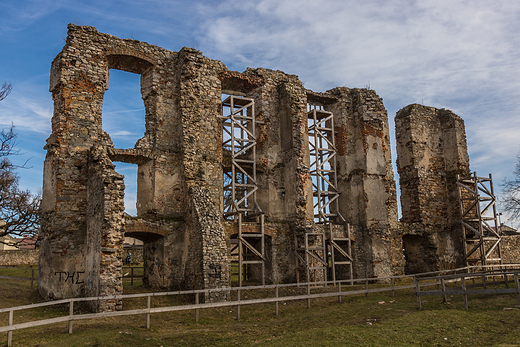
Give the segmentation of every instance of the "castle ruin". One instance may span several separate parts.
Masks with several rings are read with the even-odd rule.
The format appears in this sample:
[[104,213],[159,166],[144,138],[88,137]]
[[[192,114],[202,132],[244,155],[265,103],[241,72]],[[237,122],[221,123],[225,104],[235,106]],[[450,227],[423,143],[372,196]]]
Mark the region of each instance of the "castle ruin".
[[[100,33],[93,27],[70,25],[65,46],[52,63],[50,84],[54,105],[51,134],[47,141],[41,214],[39,291],[46,299],[122,294],[123,236],[132,236],[144,241],[144,283],[155,288],[197,289],[229,287],[232,262],[238,262],[240,282],[246,270],[250,279],[271,283],[319,280],[325,278],[372,277],[457,267],[463,264],[462,243],[457,221],[459,210],[455,185],[457,176],[470,173],[463,120],[451,112],[418,105],[405,106],[396,116],[397,156],[401,190],[402,220],[398,221],[396,190],[392,165],[387,114],[381,98],[372,90],[340,87],[324,92],[307,90],[297,76],[261,68],[237,72],[189,47],[175,52],[145,43]],[[108,89],[110,68],[140,74],[146,124],[145,135],[131,148],[115,148],[108,134],[102,130],[103,93]],[[115,171],[113,161],[138,165],[137,218],[124,217],[124,177]],[[101,303],[101,310],[120,309],[118,301]],[[225,294],[214,294],[204,300],[225,300]]]

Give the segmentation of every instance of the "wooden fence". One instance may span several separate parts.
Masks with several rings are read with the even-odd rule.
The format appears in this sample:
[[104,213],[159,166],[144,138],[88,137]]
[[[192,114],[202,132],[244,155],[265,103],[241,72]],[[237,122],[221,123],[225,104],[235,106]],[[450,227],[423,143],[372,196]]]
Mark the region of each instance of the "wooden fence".
[[[481,270],[485,267],[467,267],[457,269],[411,275],[395,276],[380,278],[371,278],[337,281],[267,285],[262,286],[232,287],[213,289],[161,292],[100,297],[74,298],[52,301],[29,305],[0,309],[0,313],[8,313],[8,325],[0,327],[0,332],[7,332],[8,346],[12,346],[12,332],[16,330],[68,321],[68,330],[71,335],[73,331],[73,321],[106,317],[146,314],[146,327],[150,329],[150,318],[153,313],[194,310],[195,320],[199,321],[199,311],[206,308],[227,307],[236,307],[237,319],[240,319],[240,307],[245,305],[274,303],[274,314],[278,315],[280,302],[307,300],[307,307],[310,308],[312,299],[331,297],[338,297],[338,302],[344,296],[385,292],[390,292],[393,297],[396,290],[415,289],[420,309],[420,297],[424,295],[448,295],[452,293],[447,288],[440,294],[432,294],[437,291],[420,291],[421,287],[436,286],[443,277],[445,281],[454,281],[459,278],[467,278],[473,276],[468,273],[476,269]],[[117,300],[146,297],[146,308],[109,312],[81,314],[74,313],[74,303],[80,302]],[[14,324],[14,317],[16,311],[60,304],[69,304],[69,314],[64,316],[29,322]],[[191,293],[195,298],[195,303],[175,306],[159,307],[152,307],[152,298],[163,296],[186,295]],[[210,293],[220,293],[223,292],[234,293],[235,299],[229,301],[200,303],[200,294],[208,297]],[[241,291],[260,290],[270,289],[274,291],[274,296],[255,299],[241,300]],[[485,294],[519,293],[518,282],[519,264],[513,264],[509,267],[516,267],[515,271],[504,271],[495,275],[514,274],[516,288],[512,288],[508,291],[498,291],[481,292]],[[284,296],[280,296],[280,289],[289,287],[306,288],[306,294]],[[351,286],[355,284],[364,284],[364,289],[344,290],[349,284]],[[414,284],[396,285],[396,281],[406,281],[406,279]],[[428,277],[429,275],[449,274],[444,276]],[[474,274],[481,277],[484,273],[479,272]],[[311,293],[317,289],[321,291],[317,293]],[[466,290],[466,294],[474,294],[471,292]],[[374,288],[368,287],[371,282]]]
[[[468,295],[477,294],[508,294],[517,293],[517,303],[520,307],[520,290],[519,279],[520,271],[516,270],[494,270],[486,272],[478,272],[463,274],[454,274],[441,276],[425,277],[418,277],[414,279],[415,288],[418,304],[418,308],[421,309],[421,296],[442,296],[445,303],[447,300],[447,295],[462,295],[465,309],[468,310]],[[434,290],[421,291],[421,287],[427,287],[429,286],[436,286]],[[454,283],[451,288],[446,285],[450,283]],[[515,287],[509,288],[511,282]],[[472,284],[467,284],[468,279]],[[471,289],[480,287],[483,289]],[[502,288],[503,284],[506,288]]]
[[31,270],[31,277],[22,277],[4,276],[0,276],[0,279],[23,280],[30,280],[31,282],[31,289],[33,289],[34,283],[36,281],[37,277],[37,268],[24,268],[8,266],[0,266],[0,268],[5,269],[27,270]]

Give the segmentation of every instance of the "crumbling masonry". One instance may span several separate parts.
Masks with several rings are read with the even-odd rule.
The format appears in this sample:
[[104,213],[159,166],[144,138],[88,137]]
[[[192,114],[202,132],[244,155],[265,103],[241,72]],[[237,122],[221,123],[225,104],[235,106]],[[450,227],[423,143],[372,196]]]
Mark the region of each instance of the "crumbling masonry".
[[[469,171],[463,120],[450,112],[412,104],[399,112],[397,117],[398,165],[402,190],[403,220],[398,222],[396,192],[391,156],[387,114],[381,98],[372,90],[339,87],[320,94],[305,89],[297,76],[260,68],[240,72],[229,71],[223,63],[204,57],[201,52],[188,48],[173,52],[145,43],[100,33],[92,27],[70,25],[66,45],[52,63],[50,87],[55,105],[51,135],[47,141],[42,204],[39,291],[47,299],[122,293],[122,243],[125,234],[144,240],[145,283],[151,287],[196,289],[229,287],[235,241],[260,261],[263,271],[250,262],[248,278],[274,283],[297,281],[298,267],[297,254],[301,235],[326,235],[307,238],[311,245],[322,249],[320,256],[326,259],[325,238],[348,242],[350,248],[336,252],[346,257],[355,277],[382,277],[406,271],[433,270],[461,265],[460,240],[455,222],[458,206],[454,200],[454,175]],[[146,132],[133,149],[114,148],[109,135],[102,130],[102,107],[110,68],[140,74],[142,95],[146,111]],[[222,143],[227,142],[222,106],[225,94],[254,106],[254,125],[238,126],[249,138],[235,141],[252,145],[234,153]],[[138,164],[137,218],[124,218],[124,178],[114,170],[113,161]],[[313,128],[327,145],[323,148],[309,147],[309,110],[319,110]],[[233,187],[237,201],[230,203],[225,177],[236,177]],[[120,309],[120,302],[100,302],[101,310]],[[317,150],[328,155],[324,162],[316,164]],[[253,238],[261,234],[261,248],[255,248]],[[350,276],[348,266],[333,275]],[[226,299],[223,295],[205,297],[208,301]],[[321,179],[325,186],[316,190],[317,179]],[[238,226],[238,214],[245,220]],[[308,273],[301,280],[313,280]],[[328,275],[314,274],[314,280]],[[227,122],[237,121],[234,115]]]

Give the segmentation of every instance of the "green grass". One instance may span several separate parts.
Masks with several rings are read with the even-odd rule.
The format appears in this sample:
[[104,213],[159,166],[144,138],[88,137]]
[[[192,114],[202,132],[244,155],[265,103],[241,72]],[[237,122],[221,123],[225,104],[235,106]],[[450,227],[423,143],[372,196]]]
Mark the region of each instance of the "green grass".
[[[388,293],[344,297],[341,303],[337,303],[337,298],[315,299],[311,301],[311,309],[306,309],[306,302],[294,302],[280,303],[280,315],[275,317],[273,304],[241,306],[241,321],[236,321],[236,308],[200,309],[200,321],[195,323],[194,311],[155,314],[151,316],[151,329],[145,329],[146,316],[127,316],[74,322],[74,334],[67,334],[67,322],[13,332],[13,346],[157,346],[382,346],[520,346],[520,309],[515,308],[516,295],[486,296],[469,296],[469,311],[464,310],[462,296],[448,297],[448,303],[442,303],[442,297],[427,297],[422,300],[423,309],[418,311],[416,298],[411,291],[397,291],[394,298]],[[0,302],[0,307],[12,307],[41,301],[35,290],[31,291],[29,281],[2,281],[0,287],[3,298]],[[67,314],[66,308],[54,307],[16,312],[15,323],[30,320],[54,317]],[[124,303],[124,309],[143,308],[147,299],[128,299]],[[152,299],[152,306],[178,304],[180,299],[162,297]],[[148,291],[141,286],[124,286],[125,294]],[[245,290],[241,294],[244,299],[262,295]],[[0,345],[6,344],[7,334],[3,332],[0,336]],[[7,321],[7,314],[0,314],[0,324],[5,325]]]

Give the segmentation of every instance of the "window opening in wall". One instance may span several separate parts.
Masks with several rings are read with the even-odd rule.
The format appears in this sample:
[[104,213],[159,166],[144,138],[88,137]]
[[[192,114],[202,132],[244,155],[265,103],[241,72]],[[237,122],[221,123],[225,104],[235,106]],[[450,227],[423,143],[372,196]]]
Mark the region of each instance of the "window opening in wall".
[[222,110],[223,128],[222,145],[223,149],[224,205],[224,216],[234,219],[237,213],[243,213],[245,217],[257,216],[261,211],[256,201],[256,192],[258,188],[256,177],[256,127],[254,99],[223,94]]
[[313,199],[314,221],[317,223],[326,223],[330,221],[335,221],[338,223],[345,221],[339,212],[338,200],[339,196],[339,192],[337,188],[337,180],[336,167],[337,153],[335,144],[334,123],[333,113],[323,110],[323,106],[308,104],[307,108],[310,162],[310,170],[313,188]]
[[[136,142],[144,135],[145,129],[145,109],[141,94],[140,75],[115,69],[109,69],[109,89],[104,93],[102,116],[102,127],[110,136],[115,148],[133,148]],[[137,216],[136,202],[137,196],[137,165],[128,163],[118,162],[113,162],[116,166],[116,171],[124,175],[125,187],[125,212],[132,216]]]

